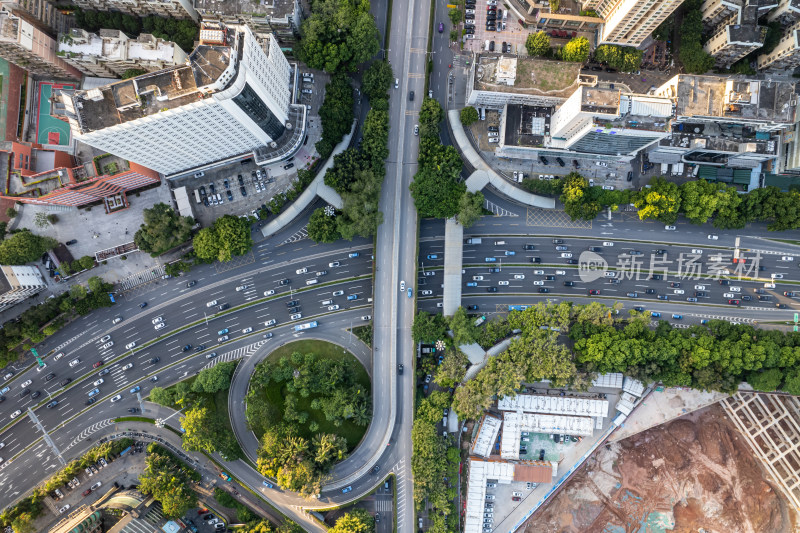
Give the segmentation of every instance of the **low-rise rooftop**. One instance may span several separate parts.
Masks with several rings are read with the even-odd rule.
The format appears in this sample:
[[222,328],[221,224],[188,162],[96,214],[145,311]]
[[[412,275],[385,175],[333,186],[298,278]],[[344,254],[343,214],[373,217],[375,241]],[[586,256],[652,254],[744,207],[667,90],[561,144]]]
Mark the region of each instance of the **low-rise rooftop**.
[[200,12],[206,14],[213,14],[225,16],[234,16],[243,15],[253,17],[261,17],[284,18],[294,13],[295,2],[292,0],[274,0],[268,3],[254,2],[251,0],[227,0],[223,1],[215,0],[197,0],[194,7]]
[[[578,85],[577,81],[580,70],[580,63],[565,62],[527,58],[517,58],[502,56],[478,56],[477,61],[474,87],[476,90],[493,91],[566,98],[572,94]],[[509,85],[509,80],[513,75],[513,83]]]

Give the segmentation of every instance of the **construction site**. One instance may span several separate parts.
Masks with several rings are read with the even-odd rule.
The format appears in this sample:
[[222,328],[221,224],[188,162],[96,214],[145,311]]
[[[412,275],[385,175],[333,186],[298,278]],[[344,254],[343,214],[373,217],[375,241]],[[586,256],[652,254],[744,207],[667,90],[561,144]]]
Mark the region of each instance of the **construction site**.
[[798,525],[796,500],[793,491],[797,491],[797,448],[800,441],[800,405],[795,397],[739,393],[722,401],[618,441],[600,446],[556,495],[524,523],[526,533],[616,533],[663,532],[792,533]]

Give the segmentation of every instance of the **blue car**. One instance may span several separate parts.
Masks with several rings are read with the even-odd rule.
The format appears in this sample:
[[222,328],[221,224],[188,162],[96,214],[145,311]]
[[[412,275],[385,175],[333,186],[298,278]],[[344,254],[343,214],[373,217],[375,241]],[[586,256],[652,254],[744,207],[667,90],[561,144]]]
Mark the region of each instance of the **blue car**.
[[701,325],[707,324],[709,321],[706,319],[702,319],[700,322]]
[[357,252],[352,252],[354,253],[350,253],[348,257],[351,258],[355,258],[359,257],[359,253]]
[[347,296],[347,300],[357,300],[358,296],[359,295],[353,294]]
[[349,486],[342,489],[342,493],[347,493],[351,491],[352,490],[352,486]]
[[226,328],[219,331],[218,330],[218,335],[224,335],[230,332],[228,328]]
[[513,256],[515,255],[515,251],[505,251],[505,255],[508,256]]
[[137,385],[131,389],[130,388],[130,393],[133,394],[141,390],[141,387]]
[[486,257],[485,260],[485,262],[496,262],[496,258],[494,257]]
[[409,298],[413,298],[413,290],[410,286],[407,290],[408,299]]
[[477,287],[477,282],[467,282],[466,286],[469,287]]
[[436,254],[428,254],[427,257],[428,260],[434,260],[438,259],[438,255]]
[[678,320],[682,319],[682,315],[678,314],[672,314],[672,318]]
[[651,312],[651,317],[661,317],[661,313],[657,312]]
[[262,482],[263,486],[264,486],[268,488],[273,488],[273,485],[270,483],[266,481],[264,481]]

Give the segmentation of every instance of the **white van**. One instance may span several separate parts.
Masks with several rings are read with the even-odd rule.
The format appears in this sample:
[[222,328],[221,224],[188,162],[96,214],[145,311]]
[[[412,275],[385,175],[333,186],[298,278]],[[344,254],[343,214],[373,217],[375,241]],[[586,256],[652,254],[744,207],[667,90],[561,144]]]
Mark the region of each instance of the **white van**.
[[318,279],[314,278],[316,279],[310,279],[306,281],[306,285],[311,285],[316,284],[318,283]]
[[330,300],[325,300],[321,302],[321,305],[325,306],[334,304],[333,303],[333,300],[332,300],[328,299]]
[[485,41],[484,50],[488,52],[490,48],[490,40],[487,40]]

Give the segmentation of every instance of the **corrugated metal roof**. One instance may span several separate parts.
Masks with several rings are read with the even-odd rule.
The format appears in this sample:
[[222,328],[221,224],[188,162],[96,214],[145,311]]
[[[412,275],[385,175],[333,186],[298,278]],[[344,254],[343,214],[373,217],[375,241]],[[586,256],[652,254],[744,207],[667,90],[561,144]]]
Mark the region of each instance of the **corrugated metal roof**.
[[633,97],[632,102],[631,114],[640,116],[669,117],[672,113],[672,106],[671,101],[663,98]]

